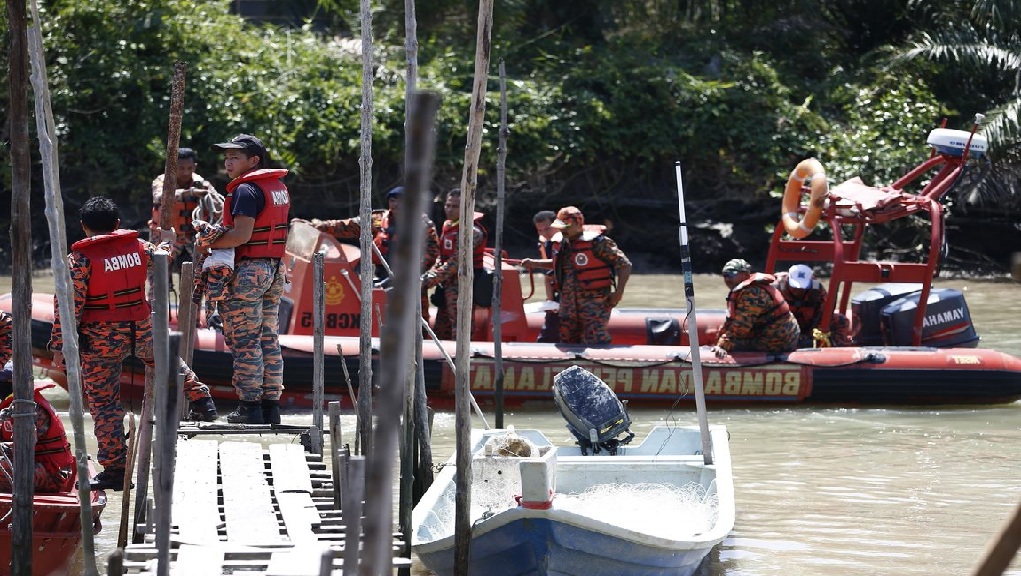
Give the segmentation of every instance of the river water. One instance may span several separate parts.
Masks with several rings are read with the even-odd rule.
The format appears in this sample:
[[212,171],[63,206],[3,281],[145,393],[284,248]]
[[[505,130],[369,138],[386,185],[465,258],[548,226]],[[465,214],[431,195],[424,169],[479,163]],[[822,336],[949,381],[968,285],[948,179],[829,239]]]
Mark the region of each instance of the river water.
[[[861,408],[805,407],[742,409],[708,407],[710,424],[725,424],[730,432],[737,515],[734,531],[711,555],[703,574],[739,576],[903,574],[967,574],[978,564],[987,546],[1021,502],[1017,460],[1021,457],[1021,402],[1001,406]],[[935,285],[964,291],[982,346],[1021,356],[1021,285],[1007,280],[944,280]],[[674,275],[638,275],[629,283],[622,306],[684,307],[681,277]],[[540,428],[555,441],[571,441],[552,402],[549,407],[507,412],[504,422],[520,428]],[[639,435],[664,419],[683,424],[698,424],[692,408],[678,411],[663,409],[632,409],[635,430]],[[106,528],[96,538],[101,567],[115,544],[121,499],[119,493],[107,492],[111,499],[103,517]],[[696,303],[699,308],[723,308],[726,290],[718,276],[696,276]],[[447,458],[454,448],[454,417],[449,411],[436,414],[433,451],[438,461]],[[53,395],[58,408],[66,411],[66,396],[62,391]],[[285,414],[285,423],[306,422],[304,414]],[[1021,575],[1021,562],[1016,558],[1008,574]],[[91,420],[85,424],[91,443]]]

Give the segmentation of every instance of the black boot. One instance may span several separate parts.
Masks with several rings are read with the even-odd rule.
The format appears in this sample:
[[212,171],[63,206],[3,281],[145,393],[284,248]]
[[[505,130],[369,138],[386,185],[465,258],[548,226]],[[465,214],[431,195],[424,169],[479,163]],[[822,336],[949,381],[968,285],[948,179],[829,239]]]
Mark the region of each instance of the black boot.
[[217,418],[217,412],[214,404],[211,398],[207,397],[192,402],[188,418],[190,420],[195,421],[214,422]]
[[[90,479],[90,490],[104,490],[109,489],[115,491],[122,491],[124,483],[125,468],[107,468]],[[133,488],[133,483],[129,486]]]
[[281,424],[280,408],[280,404],[279,400],[273,400],[263,399],[261,402],[261,407],[263,422],[267,424]]
[[234,411],[227,415],[227,422],[234,424],[263,424],[262,405],[261,401],[241,401],[238,406]]

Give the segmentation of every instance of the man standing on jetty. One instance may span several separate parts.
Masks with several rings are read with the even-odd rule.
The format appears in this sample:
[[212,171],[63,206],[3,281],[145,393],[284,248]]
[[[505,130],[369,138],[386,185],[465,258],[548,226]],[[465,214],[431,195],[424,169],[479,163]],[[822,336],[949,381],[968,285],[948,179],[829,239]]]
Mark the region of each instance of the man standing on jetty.
[[[133,354],[145,363],[147,372],[154,367],[152,335],[151,307],[145,296],[145,287],[155,245],[139,239],[137,231],[119,229],[120,221],[117,206],[107,198],[99,196],[89,199],[81,208],[80,219],[86,238],[73,244],[67,260],[74,292],[74,314],[77,320],[83,387],[94,422],[98,446],[98,461],[105,469],[90,481],[92,489],[121,489],[124,481],[127,455],[123,427],[124,411],[120,398],[120,380],[123,361]],[[185,392],[201,419],[211,421],[217,417],[208,389],[182,361],[180,367],[185,377]],[[48,349],[53,353],[53,365],[59,368],[64,365],[61,314],[55,296],[53,325]]]
[[279,400],[283,390],[283,361],[279,343],[278,326],[279,305],[284,289],[286,271],[282,262],[289,226],[290,195],[281,179],[289,172],[285,169],[270,169],[268,151],[260,139],[252,135],[242,134],[224,143],[215,144],[214,148],[225,153],[224,165],[229,178],[223,213],[223,225],[229,229],[210,244],[200,241],[199,249],[235,248],[234,275],[229,285],[226,297],[219,305],[224,328],[224,339],[233,356],[233,385],[241,400],[238,408],[227,416],[228,422],[250,424],[280,424]]

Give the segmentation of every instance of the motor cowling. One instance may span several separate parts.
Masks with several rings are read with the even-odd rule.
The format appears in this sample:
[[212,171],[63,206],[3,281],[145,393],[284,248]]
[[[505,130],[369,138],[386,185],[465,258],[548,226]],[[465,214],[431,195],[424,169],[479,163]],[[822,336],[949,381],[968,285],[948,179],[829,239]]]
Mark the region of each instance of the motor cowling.
[[554,377],[553,388],[554,399],[569,430],[576,438],[583,455],[587,455],[590,449],[594,455],[606,450],[611,455],[615,455],[619,446],[629,443],[635,436],[629,429],[631,422],[624,405],[608,385],[589,371],[576,365],[563,370]]

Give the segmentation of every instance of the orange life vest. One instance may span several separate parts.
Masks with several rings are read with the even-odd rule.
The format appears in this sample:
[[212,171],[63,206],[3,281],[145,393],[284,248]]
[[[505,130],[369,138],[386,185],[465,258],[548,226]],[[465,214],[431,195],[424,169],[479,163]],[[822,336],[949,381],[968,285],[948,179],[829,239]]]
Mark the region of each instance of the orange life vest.
[[[445,261],[451,259],[458,251],[458,242],[459,222],[447,220],[443,225],[439,240],[440,246],[440,260]],[[473,268],[482,268],[488,234],[486,229],[481,222],[484,215],[478,211],[473,214],[473,225],[481,231],[481,239],[473,244]]]
[[[613,286],[614,276],[614,270],[607,262],[594,255],[593,250],[594,241],[603,235],[600,231],[584,229],[580,236],[567,242],[570,251],[570,257],[582,290],[608,289]],[[554,271],[560,272],[559,260],[563,255],[563,242],[554,245]],[[557,277],[557,284],[562,285],[562,278]]]
[[[388,210],[373,211],[371,217],[374,228],[378,227],[378,232],[373,236],[373,241],[379,250],[379,252],[385,259],[389,254],[389,247],[395,236],[396,218],[391,219],[392,213]],[[373,263],[380,264],[379,257],[373,252]]]
[[137,231],[121,229],[108,234],[92,236],[74,243],[71,249],[85,255],[91,262],[91,273],[81,322],[140,321],[150,316],[151,308],[144,294],[149,258],[143,242],[139,240]]
[[751,277],[734,287],[727,296],[728,314],[730,318],[734,318],[736,314],[735,304],[741,291],[753,285],[761,286],[769,295],[772,301],[772,306],[761,313],[761,319],[756,324],[760,327],[769,325],[779,320],[786,318],[790,311],[790,307],[778,289],[773,286],[775,279],[772,275],[761,273],[754,273]]
[[[175,200],[172,207],[171,225],[178,235],[194,235],[195,231],[192,223],[194,210],[200,205],[200,195],[185,192],[179,197],[175,196]],[[205,189],[209,194],[213,189],[210,184],[197,175],[193,175],[193,179],[188,185],[188,189],[195,188]],[[152,214],[152,223],[158,227],[160,220],[160,203],[153,205]]]
[[283,258],[289,226],[289,216],[290,198],[287,188],[280,179],[289,172],[285,169],[258,169],[246,173],[232,180],[227,186],[227,193],[224,204],[223,221],[226,226],[233,227],[232,200],[233,194],[239,185],[246,183],[254,184],[262,193],[265,200],[264,208],[256,217],[251,237],[248,242],[235,248],[235,261],[247,258]]
[[[40,392],[56,385],[52,382],[35,384],[34,399],[37,405],[37,410],[43,410],[50,422],[44,431],[37,428],[37,437],[35,449],[35,461],[42,464],[47,470],[74,469],[75,461],[68,442],[64,426],[52,406]],[[13,442],[13,424],[11,420],[5,420],[0,427],[0,440],[7,442]],[[13,394],[0,401],[0,410],[10,406],[14,399]],[[70,489],[74,482],[73,476],[63,488]]]

